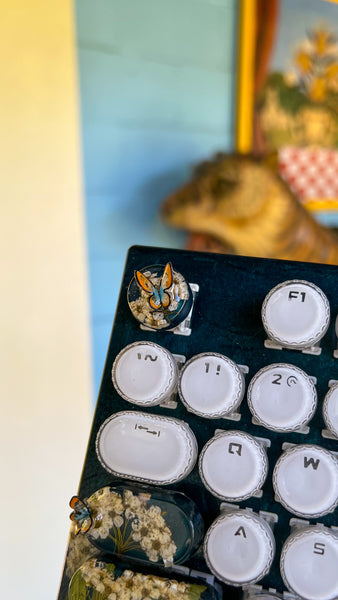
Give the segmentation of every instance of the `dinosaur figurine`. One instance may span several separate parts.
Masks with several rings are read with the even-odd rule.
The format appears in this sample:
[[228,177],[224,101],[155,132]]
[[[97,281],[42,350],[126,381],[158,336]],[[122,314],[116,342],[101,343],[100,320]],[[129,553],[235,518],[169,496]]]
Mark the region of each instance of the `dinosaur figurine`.
[[161,213],[165,222],[172,226],[183,229],[211,240],[208,249],[250,256],[285,259],[334,264],[338,264],[338,238],[333,231],[319,224],[299,202],[287,185],[269,164],[269,160],[258,159],[245,155],[235,155],[217,154],[214,159],[203,163],[196,168],[193,179],[165,200]]

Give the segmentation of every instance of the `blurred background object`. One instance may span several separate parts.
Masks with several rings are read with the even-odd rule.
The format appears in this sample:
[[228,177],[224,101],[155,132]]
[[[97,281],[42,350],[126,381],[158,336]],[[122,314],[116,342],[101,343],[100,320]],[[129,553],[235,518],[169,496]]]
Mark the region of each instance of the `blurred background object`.
[[285,182],[271,166],[267,157],[266,162],[244,155],[233,155],[217,154],[213,160],[204,162],[196,168],[194,178],[167,199],[162,208],[162,214],[165,221],[172,226],[196,233],[199,237],[189,241],[189,247],[194,249],[232,253],[249,256],[338,264],[338,237],[332,231],[318,223],[310,213],[304,208]]
[[[338,111],[338,31],[333,30],[338,8],[336,3],[314,0],[242,0],[239,4],[238,65],[236,123],[236,146],[238,151],[247,157],[219,155],[197,167],[190,182],[179,189],[166,200],[162,209],[162,215],[167,223],[192,233],[186,243],[186,248],[219,252],[232,252],[247,255],[319,262],[337,263],[337,236],[314,220],[333,225],[338,225]],[[260,156],[263,160],[259,165],[253,156]],[[270,175],[264,166],[264,162],[269,163]]]
[[302,203],[312,211],[320,213],[327,211],[326,222],[337,225],[338,201],[337,172],[338,157],[338,32],[335,26],[337,15],[337,6],[329,2],[308,2],[304,11],[304,3],[283,0],[273,1],[257,0],[257,30],[253,149],[265,153],[278,150],[278,170]]
[[[338,191],[337,184],[338,150],[338,58],[337,2],[308,0],[241,0],[239,19],[239,58],[237,129],[237,148],[242,152],[250,152],[261,155],[277,152],[278,158],[277,169],[303,204],[321,221],[329,225],[338,225]],[[250,81],[252,94],[246,94]],[[251,20],[247,21],[251,10]]]

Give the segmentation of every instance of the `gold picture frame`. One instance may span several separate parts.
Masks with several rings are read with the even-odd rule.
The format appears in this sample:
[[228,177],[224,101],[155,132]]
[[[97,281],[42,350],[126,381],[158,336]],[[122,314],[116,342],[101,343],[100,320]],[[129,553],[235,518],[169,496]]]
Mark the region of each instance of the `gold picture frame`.
[[[282,31],[288,33],[284,48],[285,62],[291,64],[295,57],[306,59],[298,50],[294,39],[292,48],[287,45],[291,38],[291,33],[299,32],[299,47],[309,46],[313,35],[325,31],[325,25],[319,25],[329,14],[329,29],[334,21],[330,15],[336,13],[338,22],[338,0],[238,0],[238,53],[237,72],[235,145],[238,152],[258,154],[265,153],[258,141],[263,136],[256,133],[262,130],[263,110],[260,114],[257,107],[262,100],[262,81],[266,82],[274,73],[272,63],[281,60],[283,46]],[[329,94],[318,101],[319,93],[323,86],[323,82],[317,82],[317,98],[312,103],[317,112],[312,114],[319,115],[320,108],[322,121],[326,112],[331,114],[330,121],[321,137],[299,136],[294,144],[293,136],[284,136],[287,146],[295,145],[295,152],[301,155],[301,159],[305,161],[308,153],[311,159],[320,155],[322,163],[328,156],[337,181],[338,169],[338,26],[330,38],[326,32],[328,42],[332,47],[325,59],[328,65],[333,61],[334,65],[330,67],[335,79],[334,100],[337,95],[337,103],[329,105]],[[300,198],[306,207],[318,213],[330,213],[330,224],[338,225],[338,187],[334,183],[317,189],[323,192],[317,198],[315,191],[307,198]],[[300,82],[293,89],[287,90],[294,110],[296,93],[301,100],[306,97],[306,90],[300,94]],[[308,124],[313,122],[311,111],[311,102],[308,94],[306,112],[302,107],[303,119]],[[275,107],[276,118],[286,122],[289,117],[285,109],[278,106],[279,113]],[[278,136],[276,133],[273,144],[265,149],[280,152],[284,143],[278,144]],[[333,37],[336,33],[334,50],[336,54],[333,59]],[[301,110],[292,118],[300,120]],[[285,19],[289,19],[290,26],[286,29]],[[271,140],[267,134],[265,129],[265,139]],[[299,19],[302,9],[304,18]],[[295,76],[295,65],[292,63],[293,72]],[[311,140],[309,144],[304,143],[307,139]],[[294,19],[292,11],[297,11]],[[326,63],[322,57],[322,64]]]

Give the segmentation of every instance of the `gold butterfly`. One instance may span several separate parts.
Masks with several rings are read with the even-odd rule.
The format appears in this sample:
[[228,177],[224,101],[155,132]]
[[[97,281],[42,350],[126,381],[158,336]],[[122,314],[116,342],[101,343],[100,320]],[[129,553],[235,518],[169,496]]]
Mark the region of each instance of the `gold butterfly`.
[[69,504],[73,511],[70,515],[70,519],[75,523],[75,534],[81,533],[84,534],[88,532],[93,522],[89,507],[77,496],[73,496],[70,501]]
[[170,297],[166,290],[170,288],[173,282],[173,273],[171,264],[168,262],[166,265],[158,287],[157,288],[144,274],[139,271],[135,271],[135,278],[140,288],[148,294],[149,294],[149,305],[155,310],[167,309],[170,304]]

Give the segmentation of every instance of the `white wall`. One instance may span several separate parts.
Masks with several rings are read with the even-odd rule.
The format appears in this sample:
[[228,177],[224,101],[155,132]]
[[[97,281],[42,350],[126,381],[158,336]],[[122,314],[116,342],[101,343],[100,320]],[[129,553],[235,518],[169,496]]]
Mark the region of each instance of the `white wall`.
[[1,399],[0,436],[1,485],[0,492],[1,536],[0,552],[1,598],[47,600],[56,596],[61,573],[69,526],[67,502],[76,491],[84,458],[90,423],[91,384],[86,272],[79,144],[76,68],[72,7],[71,0],[2,0],[0,27],[1,82],[0,105],[0,218],[1,306],[0,395]]

